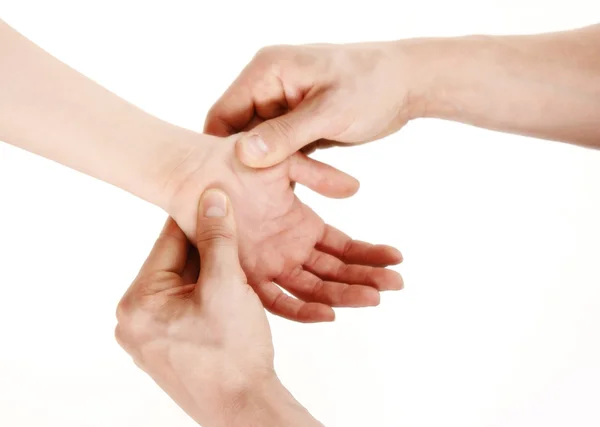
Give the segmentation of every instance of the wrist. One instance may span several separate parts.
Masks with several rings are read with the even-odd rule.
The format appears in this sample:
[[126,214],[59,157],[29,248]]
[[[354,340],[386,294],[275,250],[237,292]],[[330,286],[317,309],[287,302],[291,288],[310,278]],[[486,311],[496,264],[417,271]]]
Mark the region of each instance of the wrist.
[[284,425],[290,427],[322,427],[322,424],[312,417],[308,411],[300,404],[282,384],[273,371],[270,375],[264,376],[242,388],[231,390],[219,404],[216,409],[215,422],[214,427],[248,427],[260,425],[266,427],[278,427]]
[[410,111],[411,119],[422,118],[436,118],[460,121],[467,104],[478,97],[477,75],[483,72],[478,64],[481,58],[489,54],[491,37],[483,36],[465,36],[452,38],[430,38],[402,40],[395,43],[396,49],[400,52],[409,76],[408,81],[410,89]]
[[209,147],[205,140],[208,136],[173,126],[160,136],[163,142],[163,147],[156,157],[156,165],[152,167],[151,180],[152,194],[150,202],[160,207],[171,215],[176,211],[175,204],[187,181],[199,171],[205,163],[208,156]]
[[403,116],[410,121],[414,119],[422,118],[426,116],[428,109],[428,105],[431,101],[430,86],[432,79],[424,74],[432,74],[429,65],[425,63],[424,46],[427,42],[425,39],[405,39],[391,42],[385,42],[384,45],[390,59],[390,81],[395,82],[393,87],[396,92],[394,96],[403,101]]
[[234,196],[241,189],[230,186],[232,182],[236,183],[240,180],[231,171],[231,162],[237,161],[234,153],[235,141],[239,136],[235,135],[228,138],[223,138],[189,132],[185,135],[180,135],[179,142],[184,147],[175,161],[170,161],[166,172],[160,180],[161,198],[159,205],[165,209],[175,220],[188,237],[193,240],[196,233],[197,207],[201,195],[209,186],[217,184]]

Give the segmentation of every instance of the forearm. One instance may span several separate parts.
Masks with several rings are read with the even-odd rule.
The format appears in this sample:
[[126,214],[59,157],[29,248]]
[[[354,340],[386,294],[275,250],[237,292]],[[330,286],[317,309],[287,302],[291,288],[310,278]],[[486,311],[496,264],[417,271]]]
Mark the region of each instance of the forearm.
[[37,154],[117,186],[151,202],[165,207],[166,201],[162,191],[163,183],[189,149],[189,132],[161,121],[123,100],[51,56],[12,29],[0,20],[0,140]]
[[237,399],[229,402],[224,408],[222,422],[218,427],[278,427],[282,426],[291,427],[324,427],[321,423],[314,418],[290,393],[278,380],[274,379],[272,383],[265,383],[255,389],[239,395]]
[[[183,377],[180,373],[164,375],[151,374],[154,379],[173,400],[192,418],[204,427],[323,427],[289,392],[281,383],[275,374],[269,375],[258,381],[239,386],[242,381],[238,379],[231,381],[221,379],[212,387],[194,380],[193,374],[188,370]],[[235,387],[228,386],[233,383],[238,383]],[[180,381],[172,382],[178,378],[184,378]]]
[[415,83],[416,116],[438,118],[461,122],[485,128],[600,148],[600,24],[574,31],[528,36],[479,36],[444,39],[429,39],[401,42],[403,51],[408,52],[415,69]]

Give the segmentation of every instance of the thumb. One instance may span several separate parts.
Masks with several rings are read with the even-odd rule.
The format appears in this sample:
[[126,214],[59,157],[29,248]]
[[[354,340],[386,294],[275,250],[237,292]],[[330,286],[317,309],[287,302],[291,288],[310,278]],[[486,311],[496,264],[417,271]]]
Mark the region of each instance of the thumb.
[[297,108],[286,114],[263,122],[241,137],[236,146],[238,158],[248,166],[256,168],[263,168],[275,165],[286,159],[305,146],[319,139],[326,137],[325,132],[328,119],[324,114],[318,112],[320,105],[319,97],[300,104]]
[[201,287],[231,283],[235,281],[246,280],[239,262],[237,236],[233,212],[229,199],[225,193],[216,189],[209,189],[204,192],[199,203],[196,239],[196,243],[201,263],[199,283],[205,282]]

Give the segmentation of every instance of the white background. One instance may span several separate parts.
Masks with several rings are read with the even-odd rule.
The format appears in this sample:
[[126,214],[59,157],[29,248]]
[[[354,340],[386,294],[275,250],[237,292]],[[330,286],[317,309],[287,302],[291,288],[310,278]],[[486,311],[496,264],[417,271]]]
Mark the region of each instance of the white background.
[[[299,188],[300,196],[327,220],[357,238],[393,244],[403,251],[406,261],[399,269],[407,282],[405,291],[384,295],[381,306],[371,309],[338,311],[338,321],[327,325],[302,325],[271,317],[279,375],[300,401],[327,426],[514,426],[600,426],[600,152],[476,129],[457,124],[428,120],[416,122],[384,141],[357,148],[320,153],[318,157],[360,177],[363,189],[351,201],[331,201]],[[194,425],[130,360],[113,340],[115,306],[144,260],[165,219],[165,213],[108,185],[0,143],[0,426],[120,427]],[[514,34],[568,29],[600,21],[600,3],[587,0],[556,2],[529,0],[445,0],[342,2],[319,0],[283,1],[66,1],[0,0],[0,16],[46,50],[130,101],[161,118],[200,131],[207,110],[260,46],[279,43],[342,42],[481,33]]]

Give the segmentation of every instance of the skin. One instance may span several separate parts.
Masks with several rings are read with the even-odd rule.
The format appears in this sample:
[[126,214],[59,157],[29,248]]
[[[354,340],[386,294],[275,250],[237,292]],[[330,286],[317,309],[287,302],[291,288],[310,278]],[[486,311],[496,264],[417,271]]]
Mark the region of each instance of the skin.
[[273,364],[274,352],[269,324],[259,298],[247,281],[238,259],[238,236],[231,204],[223,191],[212,189],[206,191],[200,200],[194,246],[172,218],[168,220],[151,253],[131,286],[122,299],[117,309],[118,325],[115,332],[117,340],[140,368],[147,372],[164,391],[199,424],[206,427],[295,426],[301,427],[322,426],[286,390],[276,376]]
[[[299,321],[333,320],[333,312],[329,306],[345,306],[378,305],[380,291],[402,288],[402,280],[398,273],[382,267],[402,260],[400,253],[387,246],[375,246],[352,240],[336,229],[324,223],[322,219],[296,197],[291,184],[294,180],[315,187],[328,188],[331,184],[312,181],[315,176],[325,176],[330,172],[316,170],[330,168],[299,153],[274,167],[255,171],[244,166],[234,157],[235,140],[222,140],[214,138],[215,142],[209,148],[206,144],[199,151],[199,157],[208,155],[210,162],[198,160],[193,153],[187,160],[191,167],[186,164],[179,167],[184,176],[176,180],[181,184],[175,191],[177,203],[170,210],[183,229],[196,230],[196,224],[190,213],[195,211],[190,205],[190,200],[197,200],[206,186],[218,185],[230,194],[235,205],[244,207],[238,210],[237,221],[244,235],[240,240],[240,260],[246,274],[266,307],[274,313]],[[272,280],[276,282],[297,298],[285,296]]]
[[284,161],[299,150],[310,151],[320,147],[359,144],[375,140],[396,132],[412,119],[430,117],[457,121],[481,127],[571,143],[600,149],[600,24],[573,31],[532,36],[490,37],[467,37],[444,39],[422,39],[393,42],[343,45],[279,46],[262,49],[209,112],[205,127],[207,132],[224,136],[242,130],[251,129],[236,142],[237,156],[248,166],[262,169]]
[[277,164],[299,150],[309,151],[321,147],[358,144],[376,140],[396,132],[412,119],[435,118],[461,122],[485,128],[571,143],[596,148],[600,145],[600,24],[572,31],[526,36],[475,36],[440,39],[416,39],[391,42],[338,45],[276,46],[262,49],[210,110],[204,129],[210,133],[223,136],[248,128],[253,128],[238,141],[237,156],[248,166],[260,168]]
[[[335,256],[338,261],[326,257],[317,274],[338,278],[356,268],[338,264],[346,261],[369,267],[389,264],[389,258],[400,259],[391,248],[354,243],[321,223],[293,196],[292,182],[303,182],[321,192],[344,195],[352,185],[346,177],[332,178],[317,162],[308,167],[297,166],[308,160],[294,153],[322,146],[364,143],[394,133],[409,121],[421,117],[445,118],[487,128],[596,147],[600,146],[600,31],[599,25],[574,31],[534,36],[430,39],[338,46],[273,47],[262,50],[210,112],[205,131],[223,137],[247,130],[246,134],[218,140],[166,126],[77,77],[38,53],[3,68],[0,104],[1,138],[95,176],[159,204],[172,213],[183,230],[170,221],[143,269],[119,306],[117,338],[138,365],[148,372],[195,420],[204,425],[319,425],[284,389],[272,370],[273,347],[259,300],[281,302],[286,298],[265,299],[263,286],[245,286],[244,269],[257,269],[265,277],[290,270],[307,272],[321,261],[312,259],[315,250]],[[206,216],[204,207],[190,207],[209,186],[219,184],[233,195],[222,221]],[[264,191],[261,207],[236,216],[244,233],[236,247],[231,205],[252,206],[256,199],[246,194],[258,187]],[[30,46],[0,43],[0,52],[18,58]],[[289,249],[289,256],[278,242],[279,235],[298,240],[304,250]],[[245,165],[266,169],[254,173],[235,162],[234,150]],[[328,289],[324,277],[318,277],[316,290]],[[200,257],[184,238],[194,236]],[[247,253],[253,243],[267,256]],[[80,113],[92,98],[98,108]],[[2,27],[4,41],[18,36]],[[75,118],[74,125],[64,125],[62,117]],[[295,234],[307,222],[310,232]],[[72,143],[83,135],[84,148]],[[45,75],[27,75],[38,69],[45,69]],[[270,222],[274,227],[259,228],[261,221]],[[319,295],[310,285],[308,295]],[[173,145],[167,155],[165,141]],[[42,137],[50,138],[52,145],[45,144]],[[58,97],[53,88],[64,89]],[[120,116],[106,113],[118,109]],[[300,301],[302,307],[316,307]],[[85,157],[86,150],[96,157]]]
[[[287,318],[304,322],[332,321],[335,316],[332,307],[356,307],[373,306],[379,304],[379,291],[401,289],[403,284],[399,274],[384,267],[402,262],[400,251],[388,246],[377,246],[353,240],[324,222],[320,217],[294,195],[293,184],[298,182],[328,197],[349,197],[357,191],[358,183],[354,178],[333,168],[298,154],[272,168],[256,171],[246,167],[235,156],[235,142],[241,135],[222,137],[200,134],[165,123],[121,99],[46,53],[0,20],[0,140],[47,158],[119,187],[160,207],[171,215],[191,240],[196,234],[197,201],[204,190],[217,184],[231,195],[240,229],[240,259],[249,281],[268,310]],[[282,288],[296,297],[283,294]]]

